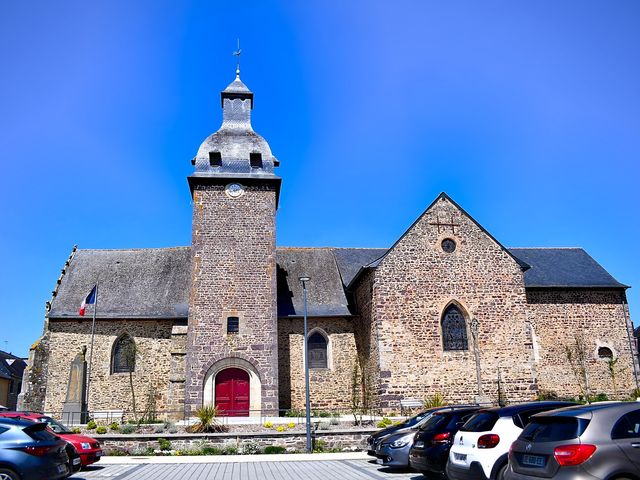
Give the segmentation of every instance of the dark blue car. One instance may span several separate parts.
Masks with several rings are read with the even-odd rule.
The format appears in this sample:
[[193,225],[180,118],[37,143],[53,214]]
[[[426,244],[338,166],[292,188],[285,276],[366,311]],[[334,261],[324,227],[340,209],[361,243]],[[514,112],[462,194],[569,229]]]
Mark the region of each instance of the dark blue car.
[[67,478],[70,474],[66,449],[66,442],[48,430],[46,424],[22,420],[0,418],[0,480],[57,480]]

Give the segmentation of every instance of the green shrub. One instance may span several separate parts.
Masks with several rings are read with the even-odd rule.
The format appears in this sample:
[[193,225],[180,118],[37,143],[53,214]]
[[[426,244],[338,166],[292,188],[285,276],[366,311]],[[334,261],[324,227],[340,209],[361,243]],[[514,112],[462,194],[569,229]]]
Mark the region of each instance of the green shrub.
[[96,429],[97,425],[95,421],[94,420],[90,420],[87,424],[87,429],[90,430]]
[[81,433],[81,429],[79,427],[75,427],[71,429],[72,433],[76,434],[80,434]]
[[159,433],[163,433],[165,430],[164,426],[162,425],[155,425],[154,428],[154,433],[159,434]]
[[198,422],[190,427],[190,431],[194,433],[206,433],[223,432],[227,431],[227,427],[223,425],[217,420],[218,412],[218,408],[212,405],[200,407],[196,412],[196,417],[198,418]]
[[111,456],[127,456],[131,454],[126,450],[117,448],[108,451],[108,455]]
[[206,446],[201,449],[203,455],[220,455],[222,452],[219,448],[211,446]]
[[222,451],[222,454],[225,455],[236,455],[238,454],[238,450],[237,447],[233,446],[225,446]]
[[267,454],[282,454],[286,452],[286,448],[281,446],[275,445],[271,445],[266,447],[265,446],[264,453]]
[[558,400],[558,395],[555,391],[549,390],[541,390],[536,398],[536,400],[540,401],[549,400]]
[[109,425],[109,429],[113,431],[118,431],[120,429],[120,425],[118,423],[114,422],[113,422]]
[[120,432],[123,434],[129,434],[134,433],[137,429],[137,427],[135,425],[131,424],[125,424],[120,427]]
[[606,393],[597,393],[599,394],[591,395],[589,398],[590,402],[597,402],[608,401],[609,399]]
[[325,441],[321,440],[316,440],[314,443],[313,449],[313,453],[322,453],[326,451],[326,448],[327,444]]
[[338,425],[339,425],[339,415],[332,415],[330,420],[330,424],[335,426]]
[[386,428],[392,425],[393,422],[387,417],[384,417],[376,424],[377,428]]
[[321,430],[329,430],[330,428],[330,422],[322,421],[323,422],[318,422],[318,429]]
[[98,426],[97,425],[96,432],[98,434],[103,434],[107,433],[107,429],[106,426],[102,425]]
[[424,406],[425,408],[429,408],[440,407],[446,405],[446,402],[443,395],[441,393],[437,392],[432,395],[428,397],[424,400]]
[[158,441],[158,445],[159,443],[160,450],[165,451],[171,450],[171,442],[168,440],[164,438],[159,438]]
[[295,409],[290,409],[286,411],[284,415],[286,417],[303,417],[305,416],[305,412],[301,410]]

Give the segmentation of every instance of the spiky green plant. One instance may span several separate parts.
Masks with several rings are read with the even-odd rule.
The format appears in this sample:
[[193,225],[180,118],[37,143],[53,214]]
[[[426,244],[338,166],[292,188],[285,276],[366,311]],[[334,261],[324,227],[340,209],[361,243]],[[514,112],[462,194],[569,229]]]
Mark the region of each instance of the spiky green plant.
[[208,405],[200,408],[196,411],[196,417],[198,418],[198,422],[191,426],[190,430],[194,433],[208,433],[223,432],[227,431],[227,427],[221,424],[217,418],[218,414],[218,409],[212,405]]

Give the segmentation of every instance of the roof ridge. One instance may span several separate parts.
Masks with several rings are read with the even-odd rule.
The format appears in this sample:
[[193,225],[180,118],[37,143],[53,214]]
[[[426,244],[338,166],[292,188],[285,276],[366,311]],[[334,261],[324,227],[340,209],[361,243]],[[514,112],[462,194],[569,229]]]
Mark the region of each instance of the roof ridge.
[[507,247],[508,249],[513,250],[522,250],[527,249],[532,250],[530,249],[543,250],[553,250],[551,249],[558,250],[562,249],[567,250],[584,250],[584,248],[582,247],[577,246],[575,247]]
[[98,248],[88,249],[77,249],[78,252],[106,252],[117,251],[121,252],[130,251],[139,251],[162,250],[170,250],[187,249],[191,249],[191,246],[175,246],[173,247],[150,247],[128,248],[123,248],[119,249],[115,248],[103,249]]

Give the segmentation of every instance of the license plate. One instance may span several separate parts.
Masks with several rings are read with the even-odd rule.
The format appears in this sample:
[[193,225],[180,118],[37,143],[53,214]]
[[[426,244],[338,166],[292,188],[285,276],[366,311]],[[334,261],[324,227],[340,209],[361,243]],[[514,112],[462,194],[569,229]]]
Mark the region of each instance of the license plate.
[[462,454],[454,452],[454,459],[458,461],[466,461],[467,455],[468,454]]
[[99,451],[95,453],[95,457],[98,458],[100,458],[102,455],[102,451]]
[[545,459],[543,456],[533,455],[524,454],[523,456],[522,463],[524,465],[538,467],[544,467],[545,463]]
[[68,469],[66,464],[62,464],[57,466],[57,472],[60,473],[67,473]]
[[377,460],[376,458],[376,464],[382,465],[383,463],[383,459],[378,458]]
[[416,441],[414,445],[415,448],[424,448],[424,441]]
[[78,457],[72,460],[73,465],[79,465],[81,463],[81,459]]

